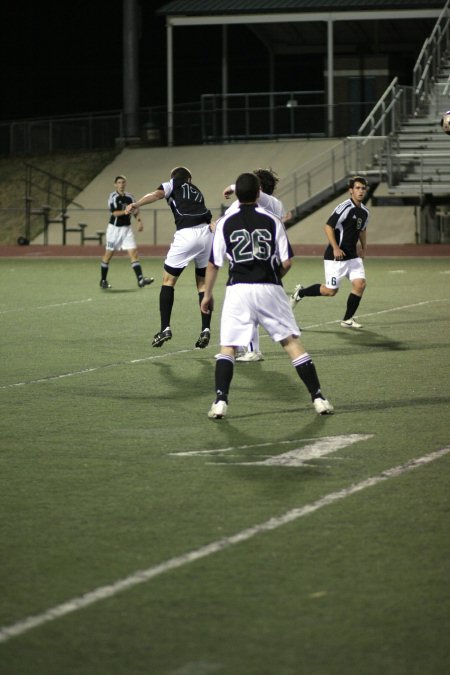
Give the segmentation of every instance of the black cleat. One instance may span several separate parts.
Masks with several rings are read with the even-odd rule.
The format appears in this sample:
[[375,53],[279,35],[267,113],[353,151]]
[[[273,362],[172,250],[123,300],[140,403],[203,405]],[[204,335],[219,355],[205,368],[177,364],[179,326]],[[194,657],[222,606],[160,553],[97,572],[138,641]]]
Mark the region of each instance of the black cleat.
[[112,287],[108,282],[107,280],[101,280],[100,282],[100,286],[103,290],[104,289],[112,288]]
[[195,344],[195,348],[202,349],[206,348],[208,345],[210,341],[211,333],[210,335],[210,330],[211,329],[207,328],[203,330],[202,330],[198,339],[196,343]]
[[138,285],[140,288],[144,288],[144,287],[153,283],[154,282],[154,278],[147,278],[143,277],[138,280]]
[[165,330],[157,333],[154,337],[152,342],[152,346],[155,347],[161,347],[164,343],[172,338],[172,333],[170,329],[171,328],[166,328]]

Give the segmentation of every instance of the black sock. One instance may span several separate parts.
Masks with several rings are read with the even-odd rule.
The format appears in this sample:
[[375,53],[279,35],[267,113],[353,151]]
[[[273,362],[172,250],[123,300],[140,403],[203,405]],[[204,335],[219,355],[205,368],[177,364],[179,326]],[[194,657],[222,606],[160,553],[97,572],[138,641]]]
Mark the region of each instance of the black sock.
[[132,263],[132,267],[135,273],[138,280],[140,280],[142,277],[143,279],[143,274],[141,266],[139,261],[136,261]]
[[320,292],[321,284],[314,284],[299,290],[298,295],[302,298],[306,296],[320,296],[321,294]]
[[101,264],[101,280],[106,280],[109,268],[109,264],[102,261]]
[[[201,312],[201,318],[202,326],[201,330],[210,329],[211,322],[212,310],[210,310],[209,314],[204,314],[206,313]],[[199,292],[198,295],[199,300],[199,304],[200,306],[204,296],[204,292]]]
[[234,358],[222,355],[216,360],[215,375],[216,401],[222,400],[228,403],[228,396],[230,384],[232,380],[234,371]]
[[347,300],[347,307],[345,315],[343,320],[346,321],[353,317],[356,312],[358,307],[360,303],[361,297],[354,294],[355,293],[350,293]]
[[170,325],[171,314],[173,306],[174,300],[174,290],[175,290],[173,286],[162,285],[160,292],[160,305],[161,327],[161,332]]
[[299,376],[309,391],[312,400],[319,397],[324,398],[320,389],[320,384],[316,370],[311,358],[306,352],[303,355],[292,362]]

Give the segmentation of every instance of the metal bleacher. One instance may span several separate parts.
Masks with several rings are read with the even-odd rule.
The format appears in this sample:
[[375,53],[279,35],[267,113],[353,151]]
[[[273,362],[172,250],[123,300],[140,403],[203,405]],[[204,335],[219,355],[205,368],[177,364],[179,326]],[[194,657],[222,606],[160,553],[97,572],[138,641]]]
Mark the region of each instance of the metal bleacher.
[[[286,227],[291,227],[308,215],[346,191],[346,181],[351,174],[359,173],[367,177],[370,188],[367,200],[371,199],[372,206],[417,206],[419,213],[416,225],[416,241],[422,243],[450,240],[450,137],[443,132],[440,122],[443,113],[450,109],[450,0],[447,0],[431,34],[424,44],[413,71],[413,86],[402,86],[395,77],[359,129],[356,136],[348,137],[308,165],[304,166],[283,183],[283,189],[278,192],[280,197],[294,194],[295,204]],[[383,183],[385,187],[381,195],[377,195],[377,187]]]

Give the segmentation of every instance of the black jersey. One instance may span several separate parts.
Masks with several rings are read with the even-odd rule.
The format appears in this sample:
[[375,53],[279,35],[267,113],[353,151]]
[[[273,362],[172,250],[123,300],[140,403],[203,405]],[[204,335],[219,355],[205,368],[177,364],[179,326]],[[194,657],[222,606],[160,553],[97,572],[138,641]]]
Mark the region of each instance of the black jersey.
[[[328,220],[326,224],[334,228],[336,240],[339,248],[343,250],[345,254],[345,260],[352,259],[358,257],[357,248],[360,233],[366,229],[369,217],[369,211],[364,205],[358,206],[354,203],[352,199],[348,198],[337,206]],[[323,256],[325,260],[334,260],[334,253],[331,245],[328,245]]]
[[124,210],[127,206],[135,201],[133,195],[127,192],[122,195],[116,191],[113,191],[108,198],[108,205],[111,212],[109,223],[116,226],[123,227],[130,226],[131,222],[131,215],[114,216],[113,211]]
[[214,265],[221,267],[226,256],[229,262],[229,277],[226,285],[232,285],[242,283],[267,283],[282,285],[280,271],[280,261],[284,261],[290,258],[290,246],[284,226],[279,219],[255,204],[242,204],[238,211],[226,215],[218,221],[211,251],[210,260]]
[[205,205],[204,197],[200,189],[193,184],[187,181],[179,179],[173,179],[160,185],[159,189],[163,190],[168,204],[172,211],[174,217],[177,230],[203,224],[209,224],[212,219],[212,215]]

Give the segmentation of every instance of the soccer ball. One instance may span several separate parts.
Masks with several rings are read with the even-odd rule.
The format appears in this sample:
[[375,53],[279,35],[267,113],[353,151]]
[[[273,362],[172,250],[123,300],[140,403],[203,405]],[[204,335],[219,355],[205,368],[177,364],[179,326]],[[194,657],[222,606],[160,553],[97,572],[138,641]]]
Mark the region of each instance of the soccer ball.
[[448,135],[450,135],[450,110],[446,112],[445,112],[442,117],[440,123],[444,132]]

